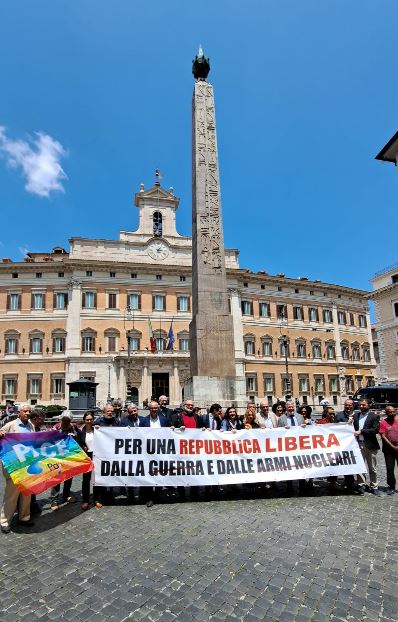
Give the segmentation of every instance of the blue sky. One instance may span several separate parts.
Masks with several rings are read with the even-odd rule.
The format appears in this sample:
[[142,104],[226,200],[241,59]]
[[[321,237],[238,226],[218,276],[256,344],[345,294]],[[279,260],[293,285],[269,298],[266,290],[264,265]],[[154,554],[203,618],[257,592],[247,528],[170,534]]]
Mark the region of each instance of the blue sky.
[[0,105],[0,200],[3,227],[0,236],[0,255],[21,261],[25,249],[32,251],[50,250],[55,245],[67,246],[71,236],[117,239],[119,230],[135,230],[138,222],[132,198],[142,182],[151,187],[156,167],[162,171],[164,187],[173,186],[181,200],[177,219],[180,234],[191,233],[191,101],[193,82],[190,65],[200,42],[213,66],[209,78],[215,89],[225,246],[240,249],[240,266],[294,277],[301,276],[367,289],[373,272],[398,261],[394,234],[397,227],[398,173],[394,166],[375,161],[374,156],[398,128],[396,64],[396,32],[398,5],[395,0],[247,0],[187,1],[78,0],[12,0],[0,4],[0,74],[3,78]]

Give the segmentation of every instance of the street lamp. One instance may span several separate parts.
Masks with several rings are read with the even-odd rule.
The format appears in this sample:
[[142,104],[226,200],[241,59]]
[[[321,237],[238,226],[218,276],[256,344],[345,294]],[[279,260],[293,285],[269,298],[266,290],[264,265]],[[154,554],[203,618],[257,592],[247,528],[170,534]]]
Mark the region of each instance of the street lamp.
[[[282,336],[282,342],[284,350],[285,366],[285,394],[286,400],[290,400],[292,396],[291,395],[291,386],[289,370],[288,355],[288,348],[289,342],[287,333]],[[286,318],[286,328],[287,324],[288,317],[285,318],[285,312],[282,306],[280,316],[282,325]]]
[[111,382],[111,372],[112,360],[113,359],[109,358],[107,363],[108,371],[108,393],[107,400],[109,404],[111,400],[111,394],[110,390]]

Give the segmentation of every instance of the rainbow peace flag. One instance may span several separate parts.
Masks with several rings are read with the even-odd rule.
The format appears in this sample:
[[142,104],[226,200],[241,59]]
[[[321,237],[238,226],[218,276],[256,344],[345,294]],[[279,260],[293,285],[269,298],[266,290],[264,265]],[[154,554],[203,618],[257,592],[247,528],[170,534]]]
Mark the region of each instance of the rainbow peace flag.
[[8,433],[0,439],[0,457],[6,470],[17,488],[23,495],[37,494],[76,475],[93,470],[93,462],[71,436],[54,431],[30,433]]

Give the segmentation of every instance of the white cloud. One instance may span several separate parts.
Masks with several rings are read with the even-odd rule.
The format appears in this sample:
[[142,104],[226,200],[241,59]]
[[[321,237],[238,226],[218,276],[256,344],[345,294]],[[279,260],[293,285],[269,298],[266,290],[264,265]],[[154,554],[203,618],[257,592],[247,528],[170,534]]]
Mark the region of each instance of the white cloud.
[[5,127],[0,126],[0,150],[5,156],[7,162],[11,167],[16,168],[20,166],[26,179],[25,189],[29,192],[42,196],[48,197],[50,193],[55,191],[64,192],[63,180],[68,179],[60,163],[61,158],[67,155],[66,151],[61,144],[50,136],[40,132],[36,133],[36,137],[28,142],[20,139],[14,140],[7,137]]
[[22,256],[25,257],[29,251],[26,247],[19,246],[18,249]]

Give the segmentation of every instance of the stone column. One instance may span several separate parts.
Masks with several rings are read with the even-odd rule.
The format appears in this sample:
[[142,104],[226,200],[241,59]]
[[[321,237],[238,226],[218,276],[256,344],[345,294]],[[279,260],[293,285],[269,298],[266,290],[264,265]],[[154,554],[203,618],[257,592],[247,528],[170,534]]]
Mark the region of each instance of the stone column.
[[81,295],[81,281],[73,279],[69,282],[68,299],[67,329],[66,348],[66,357],[80,357],[81,351],[80,343],[81,339],[80,334]]

